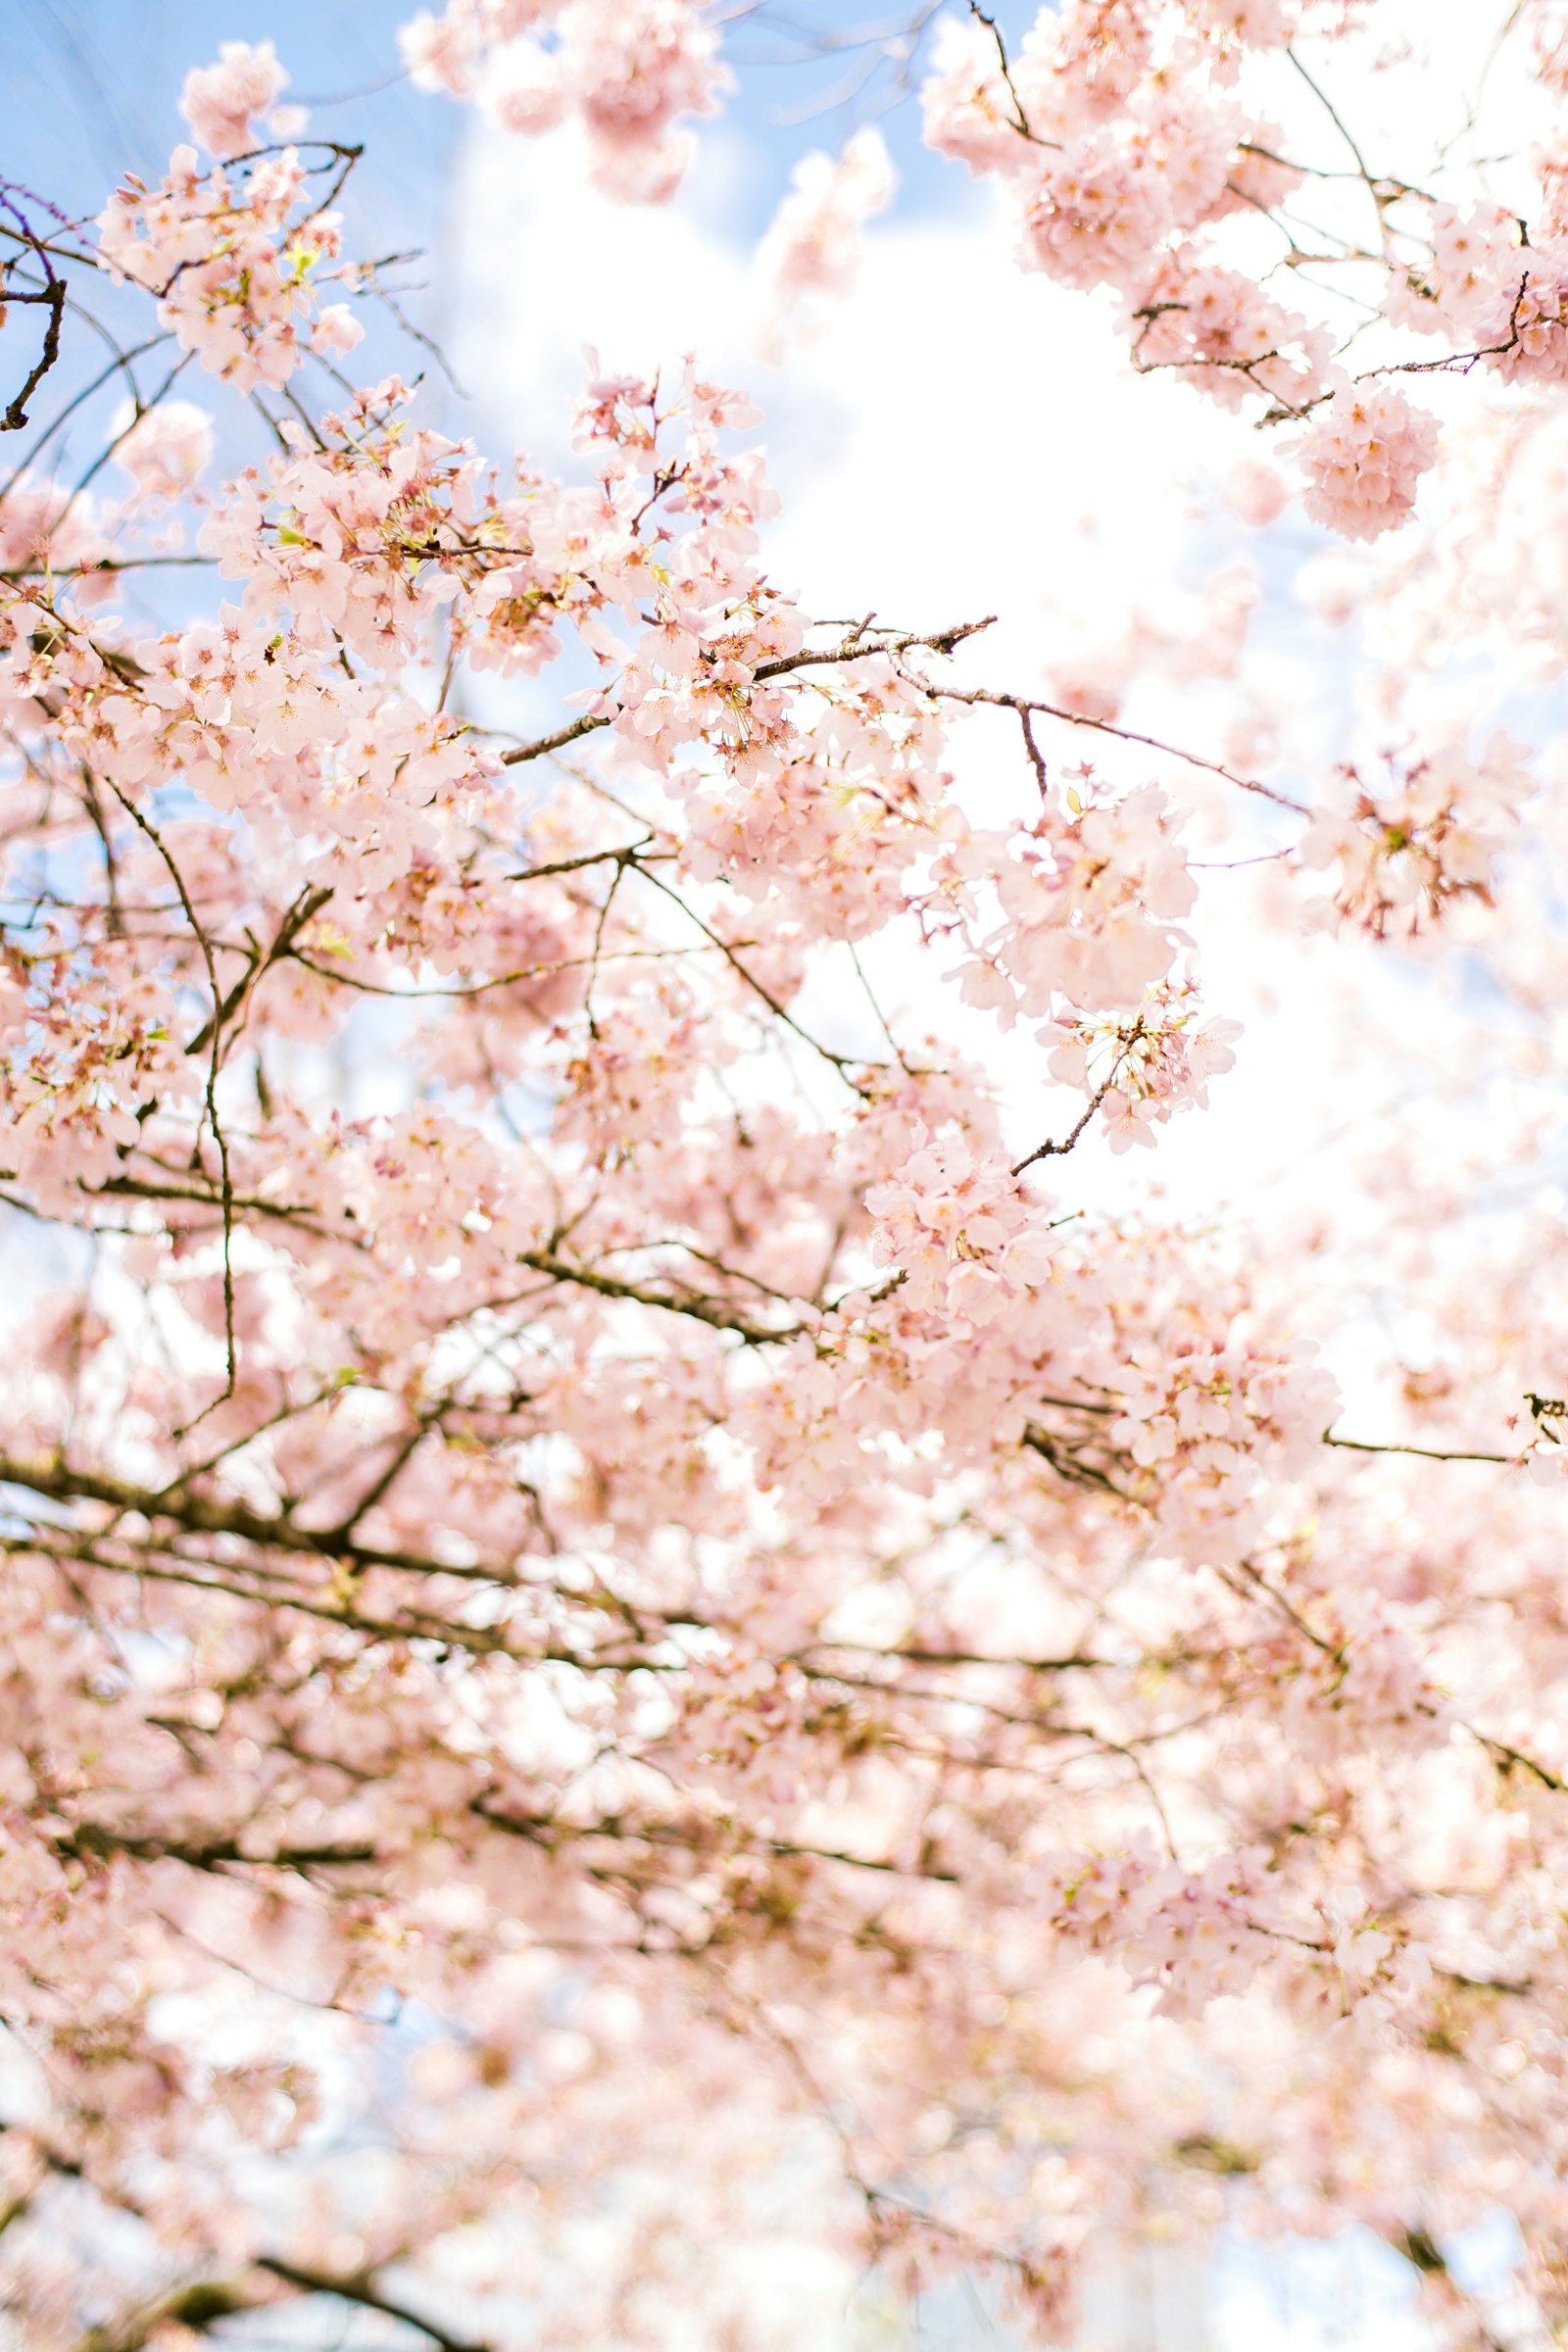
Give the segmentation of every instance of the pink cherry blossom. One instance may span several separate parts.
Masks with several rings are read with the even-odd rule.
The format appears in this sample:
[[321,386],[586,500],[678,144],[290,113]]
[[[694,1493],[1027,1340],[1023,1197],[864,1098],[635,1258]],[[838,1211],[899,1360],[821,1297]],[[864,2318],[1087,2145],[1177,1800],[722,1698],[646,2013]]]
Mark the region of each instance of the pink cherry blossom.
[[[999,189],[1004,235],[1050,301],[1036,370],[999,388],[1014,469],[1046,468],[1053,527],[1029,533],[916,370],[900,388],[926,461],[899,494],[946,577],[991,533],[996,595],[933,614],[904,577],[850,597],[833,534],[788,544],[752,400],[695,355],[592,354],[564,430],[497,451],[359,335],[377,264],[343,250],[357,140],[291,147],[274,52],[232,43],[185,83],[189,145],[79,228],[12,186],[3,329],[28,429],[0,492],[0,1196],[11,1251],[0,1392],[0,2302],[31,2352],[182,2343],[228,2323],[307,2337],[330,2305],[452,2347],[825,2343],[867,2270],[895,2296],[990,2281],[1031,2341],[1075,2341],[1107,2249],[1360,2230],[1404,2258],[1450,2342],[1544,2342],[1568,2326],[1567,1716],[1568,1222],[1561,1181],[1568,828],[1553,702],[1568,650],[1565,178],[1556,153],[1426,152],[1426,69],[1353,0],[1067,0],[1022,35],[954,15],[919,67],[927,140]],[[409,75],[556,148],[551,186],[665,196],[748,53],[735,17],[683,0],[459,0],[404,28]],[[760,259],[780,297],[842,291],[892,170],[867,133],[801,167]],[[1039,371],[1087,368],[1092,304],[1112,345],[1104,414],[1192,438],[1174,504],[1126,496],[1124,441],[1050,446]],[[1556,0],[1504,28],[1495,72],[1562,95]],[[1521,2249],[1506,2308],[1470,2292],[1455,2246],[1503,2213]]]
[[307,119],[299,107],[279,108],[276,101],[289,80],[270,40],[255,46],[238,40],[221,43],[220,62],[213,67],[194,69],[186,75],[179,110],[201,145],[219,161],[227,161],[260,144],[258,124],[276,139],[296,136]]
[[210,414],[187,401],[170,400],[128,422],[115,449],[115,462],[132,477],[137,499],[171,501],[192,490],[212,460],[215,441]]
[[1413,511],[1418,479],[1436,461],[1438,442],[1437,419],[1410,407],[1401,394],[1388,387],[1341,386],[1313,420],[1296,455],[1310,483],[1304,503],[1308,514],[1351,539],[1370,539],[1405,521]]
[[854,134],[836,159],[818,151],[808,155],[794,170],[791,191],[782,201],[758,251],[757,268],[767,292],[773,332],[786,323],[803,299],[818,294],[841,296],[852,288],[858,273],[859,232],[866,220],[887,209],[897,191],[898,180],[881,134],[870,126]]
[[504,128],[538,135],[571,113],[586,131],[599,183],[616,196],[642,202],[665,202],[683,175],[692,150],[682,121],[711,115],[729,82],[700,0],[450,0],[440,18],[422,10],[400,32],[402,50],[417,87],[478,98]]

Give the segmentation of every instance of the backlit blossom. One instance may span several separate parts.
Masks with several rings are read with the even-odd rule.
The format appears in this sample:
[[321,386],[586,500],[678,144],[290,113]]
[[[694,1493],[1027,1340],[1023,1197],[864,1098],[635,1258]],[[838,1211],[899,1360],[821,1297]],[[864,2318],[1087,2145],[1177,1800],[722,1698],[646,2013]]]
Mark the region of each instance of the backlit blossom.
[[1413,511],[1418,480],[1436,460],[1438,441],[1437,419],[1410,407],[1401,394],[1386,386],[1342,386],[1313,420],[1296,455],[1310,483],[1304,502],[1307,514],[1352,539],[1370,539],[1405,521]]
[[[1568,770],[1551,720],[1568,644],[1568,447],[1560,413],[1568,177],[1550,151],[1494,167],[1404,153],[1426,84],[1363,0],[1064,0],[1021,33],[954,15],[920,66],[928,141],[1001,189],[1005,235],[1056,290],[994,394],[1007,472],[896,352],[921,458],[896,489],[923,566],[996,588],[926,608],[913,572],[851,592],[877,548],[786,545],[757,407],[696,356],[615,348],[533,454],[493,448],[360,334],[382,265],[343,253],[357,140],[293,146],[272,49],[232,43],[185,83],[193,145],[78,226],[8,182],[8,400],[35,411],[0,496],[0,1203],[10,1224],[0,1408],[0,2304],[29,2346],[107,2352],[228,2323],[298,2333],[325,2304],[456,2346],[828,2343],[866,2264],[902,2297],[982,2273],[1040,2342],[1074,2342],[1103,2250],[1248,2232],[1375,2233],[1458,2308],[1437,2254],[1510,2216],[1519,2273],[1490,2332],[1562,2333],[1568,1838],[1568,1257],[1560,1074],[1568,1045]],[[404,28],[408,75],[530,137],[564,128],[550,186],[667,196],[748,50],[740,17],[688,0],[457,0]],[[866,132],[800,171],[761,257],[781,298],[842,291],[892,171]],[[1556,1],[1525,9],[1496,68],[1561,83]],[[1091,306],[1125,357],[1069,436],[1053,380],[1091,368]],[[1124,496],[1137,417],[1182,459],[1180,497]],[[907,270],[911,354],[948,329],[938,278]],[[862,121],[910,64],[877,36]],[[1385,128],[1348,169],[1374,53]],[[1294,463],[1335,560],[1284,514]]]

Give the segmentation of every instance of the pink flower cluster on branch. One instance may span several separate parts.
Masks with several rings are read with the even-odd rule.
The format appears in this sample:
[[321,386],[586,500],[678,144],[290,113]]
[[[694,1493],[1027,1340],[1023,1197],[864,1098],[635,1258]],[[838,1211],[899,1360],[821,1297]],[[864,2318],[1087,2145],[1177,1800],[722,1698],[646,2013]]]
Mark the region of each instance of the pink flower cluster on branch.
[[[1567,365],[1568,219],[1549,143],[1532,163],[1537,200],[1525,219],[1490,197],[1464,207],[1414,178],[1374,171],[1327,83],[1347,65],[1377,68],[1378,12],[1359,0],[1068,0],[1044,9],[1013,51],[986,10],[942,15],[920,92],[926,144],[1002,186],[1017,228],[1020,262],[1080,292],[1112,291],[1136,369],[1169,373],[1225,408],[1268,425],[1314,420],[1299,448],[1309,515],[1346,537],[1369,538],[1406,522],[1436,452],[1437,419],[1388,385],[1398,372],[1485,372],[1517,384],[1556,382]],[[689,160],[690,134],[673,125],[714,113],[735,77],[718,53],[725,21],[690,0],[453,0],[440,18],[421,12],[401,36],[417,83],[476,99],[506,127],[534,135],[574,115],[586,128],[599,181],[620,196],[667,198]],[[837,158],[813,152],[800,163],[757,256],[772,346],[804,295],[846,291],[855,278],[859,224],[889,202],[897,181],[879,129],[855,129]],[[236,46],[204,104],[218,136],[276,96],[275,59]],[[1539,6],[1507,18],[1497,43],[1527,21],[1537,49],[1534,77],[1548,94],[1558,89],[1562,25]],[[1358,375],[1346,370],[1369,326],[1395,330]],[[1413,357],[1410,332],[1444,338],[1442,358]],[[834,28],[825,50],[878,43]],[[1446,150],[1423,176],[1446,184],[1452,174]]]
[[195,150],[181,146],[172,155],[169,173],[156,191],[128,176],[99,219],[99,250],[112,276],[133,282],[158,297],[158,318],[205,369],[247,391],[256,385],[282,386],[310,350],[346,353],[362,340],[363,330],[344,303],[320,304],[318,290],[340,274],[319,268],[339,254],[338,216],[315,202],[312,172],[292,146],[251,158],[237,181],[220,165],[202,174]]
[[693,142],[683,119],[712,115],[730,82],[702,0],[450,0],[440,17],[423,10],[401,30],[402,51],[418,86],[477,100],[505,129],[537,135],[573,117],[587,135],[595,178],[612,195],[642,202],[666,202],[688,167]]
[[1340,791],[1314,817],[1298,853],[1307,866],[1339,869],[1333,906],[1380,938],[1392,927],[1411,938],[1440,918],[1451,901],[1468,899],[1490,906],[1497,859],[1533,787],[1523,768],[1529,748],[1498,732],[1476,764],[1461,746],[1447,745],[1423,758],[1389,761],[1388,785],[1370,791],[1355,768],[1345,770]]

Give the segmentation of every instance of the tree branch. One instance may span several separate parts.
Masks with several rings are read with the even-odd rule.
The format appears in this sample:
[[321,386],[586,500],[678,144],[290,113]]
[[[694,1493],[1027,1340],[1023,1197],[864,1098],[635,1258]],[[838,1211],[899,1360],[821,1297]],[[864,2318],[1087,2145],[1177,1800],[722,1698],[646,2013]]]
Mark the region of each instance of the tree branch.
[[[880,634],[868,639],[862,633],[868,624],[860,624],[836,648],[817,651],[808,650],[760,664],[752,674],[755,684],[808,668],[847,663],[870,658],[879,653],[892,656],[920,647],[948,655],[961,641],[992,626],[995,614],[934,633]],[[565,727],[502,754],[504,765],[520,764],[550,754],[612,724],[610,714],[585,714]]]

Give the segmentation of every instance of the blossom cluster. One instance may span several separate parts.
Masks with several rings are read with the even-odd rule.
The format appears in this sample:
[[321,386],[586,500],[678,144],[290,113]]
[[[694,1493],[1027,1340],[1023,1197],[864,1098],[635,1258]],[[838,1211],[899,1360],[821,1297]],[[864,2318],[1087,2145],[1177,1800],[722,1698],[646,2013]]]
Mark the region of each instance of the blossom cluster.
[[1391,932],[1413,939],[1461,900],[1490,905],[1497,858],[1534,786],[1524,767],[1529,748],[1498,731],[1477,762],[1462,744],[1448,743],[1422,757],[1387,760],[1387,781],[1372,789],[1353,765],[1342,770],[1340,794],[1316,811],[1298,850],[1300,860],[1313,869],[1337,869],[1332,906],[1338,914],[1380,938]]
[[1309,2002],[1328,1999],[1344,2016],[1360,2004],[1373,2019],[1429,1984],[1430,1972],[1419,1953],[1410,1953],[1368,1910],[1364,1892],[1352,1886],[1334,1887],[1313,1918],[1284,1918],[1267,1849],[1246,1849],[1218,1855],[1198,1872],[1186,1871],[1146,1835],[1115,1855],[1084,1854],[1056,1858],[1050,1876],[1051,1922],[1058,1935],[1113,1957],[1137,1984],[1158,1989],[1153,2013],[1180,2021],[1200,2015],[1212,1999],[1246,1994],[1263,1970],[1282,1975],[1281,1961],[1314,1955],[1293,1997]]
[[1049,1019],[1059,998],[1084,1010],[1134,1010],[1150,986],[1163,979],[1187,938],[1174,919],[1190,912],[1198,894],[1177,837],[1181,825],[1160,789],[1151,784],[1119,798],[1097,794],[1049,806],[1029,828],[1011,837],[964,831],[944,849],[934,870],[940,897],[970,920],[979,912],[976,885],[990,885],[1004,919],[977,941],[977,956],[961,969],[964,1000],[996,1009],[1007,1027],[1019,1016]]
[[1274,412],[1291,416],[1320,397],[1332,349],[1328,330],[1263,296],[1254,282],[1236,270],[1175,254],[1126,298],[1134,363],[1143,370],[1177,369],[1191,385],[1231,411],[1243,408],[1251,393],[1266,396]]
[[19,574],[32,564],[65,573],[80,573],[74,594],[89,603],[99,598],[109,586],[106,578],[93,579],[94,568],[110,552],[112,542],[89,495],[73,491],[68,484],[32,467],[23,466],[15,475],[0,506],[0,569]]
[[1561,224],[1550,217],[1527,237],[1518,219],[1496,204],[1461,209],[1444,204],[1432,207],[1430,252],[1390,294],[1389,311],[1397,323],[1425,333],[1441,333],[1470,350],[1489,371],[1514,382],[1553,385],[1568,379],[1568,241]]
[[[1377,256],[1351,227],[1311,232],[1322,253],[1309,255],[1291,208],[1313,166],[1292,160],[1303,136],[1284,133],[1260,109],[1267,69],[1291,41],[1309,33],[1353,34],[1355,14],[1283,5],[1195,7],[1169,0],[1075,0],[1043,12],[1013,56],[984,17],[945,24],[935,70],[923,88],[927,143],[1005,186],[1019,226],[1021,261],[1075,288],[1114,290],[1137,368],[1168,370],[1230,410],[1249,409],[1266,424],[1310,420],[1296,453],[1306,476],[1306,512],[1348,539],[1370,538],[1405,520],[1437,453],[1437,421],[1405,402],[1386,377],[1405,365],[1466,371],[1478,366],[1513,383],[1556,384],[1568,373],[1568,252],[1557,169],[1549,143],[1533,162],[1540,197],[1531,220],[1494,200],[1462,208],[1396,179],[1365,182],[1377,216]],[[1303,287],[1310,257],[1363,271],[1361,326],[1281,302],[1245,230],[1261,216],[1276,225]],[[1444,338],[1450,356],[1433,362],[1391,361],[1350,384],[1339,358],[1371,318]],[[1538,77],[1549,91],[1560,77],[1561,17],[1532,11]],[[1296,51],[1291,54],[1337,132],[1347,127]]]
[[113,277],[129,280],[158,297],[158,318],[208,371],[243,390],[284,384],[311,351],[346,354],[364,337],[346,302],[320,303],[318,289],[334,278],[322,266],[339,253],[339,218],[312,200],[310,172],[293,148],[258,157],[233,176],[220,165],[203,174],[194,148],[175,148],[168,174],[156,190],[129,174],[98,219],[99,250]]
[[[1376,258],[1353,229],[1313,227],[1323,256],[1304,245],[1288,208],[1306,181],[1335,174],[1291,157],[1301,135],[1285,133],[1263,104],[1267,77],[1301,37],[1347,40],[1362,29],[1362,0],[1074,0],[1044,9],[1013,54],[983,13],[943,21],[921,95],[928,145],[1005,185],[1018,227],[1021,262],[1078,289],[1112,288],[1137,368],[1170,371],[1220,404],[1274,423],[1313,419],[1301,449],[1308,513],[1350,538],[1370,537],[1405,519],[1434,454],[1432,423],[1389,391],[1364,394],[1345,381],[1332,305],[1294,309],[1277,298],[1277,268],[1260,269],[1249,233],[1261,218],[1282,235],[1304,294],[1310,259],[1364,272],[1373,299],[1351,294],[1362,315],[1447,338],[1455,368],[1479,363],[1513,381],[1557,382],[1567,367],[1568,259],[1549,151],[1538,160],[1543,201],[1533,226],[1493,202],[1464,211],[1396,179],[1364,181],[1378,218]],[[695,0],[452,0],[439,16],[423,10],[401,34],[416,84],[478,100],[505,126],[533,135],[574,117],[585,126],[600,182],[621,196],[666,198],[686,168],[691,138],[677,123],[712,114],[733,78],[718,55],[718,27]],[[845,290],[855,275],[858,226],[892,196],[891,168],[877,131],[861,128],[837,158],[813,153],[800,164],[757,258],[771,349],[803,294]],[[282,77],[270,51],[227,44],[224,66],[192,79],[186,113],[229,154],[252,115],[274,105]],[[1557,15],[1538,7],[1529,15],[1540,81],[1551,90],[1563,42]],[[1307,80],[1337,132],[1346,128],[1309,74]]]
[[1370,539],[1405,521],[1414,510],[1417,483],[1438,456],[1437,419],[1415,409],[1392,387],[1341,384],[1313,417],[1296,455],[1309,482],[1303,504],[1308,514],[1350,540]]
[[906,1274],[907,1303],[913,1308],[947,1312],[983,1327],[1049,1279],[1054,1250],[1048,1218],[1026,1200],[1004,1160],[975,1154],[960,1137],[920,1137],[908,1158],[882,1184],[867,1191],[865,1207],[874,1219],[873,1253],[880,1263],[898,1263]]
[[537,135],[572,116],[582,123],[599,184],[615,196],[646,202],[667,201],[688,166],[692,142],[681,119],[711,115],[729,81],[699,0],[450,0],[439,18],[422,9],[400,32],[401,48],[417,86],[476,99],[503,128]]
[[1016,202],[1025,262],[1077,288],[1109,283],[1119,292],[1137,350],[1153,335],[1147,361],[1199,368],[1207,386],[1232,404],[1246,380],[1275,395],[1303,382],[1301,367],[1278,356],[1294,344],[1316,356],[1322,344],[1306,321],[1284,312],[1252,281],[1214,267],[1204,249],[1205,233],[1246,206],[1269,209],[1298,183],[1299,173],[1275,159],[1277,137],[1225,88],[1235,42],[1266,49],[1283,36],[1279,12],[1187,11],[1150,0],[1074,0],[1059,13],[1044,10],[1009,67],[987,25],[950,23],[923,96],[927,142],[980,172],[1000,172]]
[[132,479],[132,505],[168,506],[194,490],[213,459],[215,440],[212,417],[194,403],[171,399],[137,416],[127,416],[115,447],[115,462]]
[[191,71],[186,74],[179,109],[202,148],[220,162],[231,161],[259,145],[262,129],[273,140],[284,141],[302,133],[308,117],[302,108],[279,106],[277,102],[290,77],[279,63],[271,40],[256,45],[233,40],[221,44],[218,63]]
[[[325,2296],[466,2343],[774,2342],[724,2267],[799,2157],[811,2240],[909,2281],[999,2264],[1056,2342],[1095,2233],[1366,2224],[1408,2245],[1512,2211],[1544,2314],[1563,2326],[1565,1930],[1568,1626],[1562,1600],[1563,1220],[1549,1077],[1560,1060],[1564,830],[1548,760],[1444,724],[1523,615],[1540,661],[1560,657],[1552,549],[1514,558],[1562,499],[1551,427],[1497,442],[1367,559],[1369,704],[1410,753],[1341,775],[1244,626],[1269,583],[1236,569],[1181,611],[1122,607],[1053,705],[1009,690],[978,613],[818,620],[771,576],[772,493],[747,400],[699,368],[589,373],[560,479],[441,431],[399,377],[324,394],[299,363],[337,232],[308,194],[270,51],[233,49],[187,83],[186,115],[218,162],[111,203],[100,249],[135,308],[213,361],[212,408],[100,391],[104,473],[79,493],[33,463],[0,492],[0,1191],[27,1250],[0,1354],[0,2301],[48,2352]],[[1009,67],[979,21],[948,52],[942,136],[1013,179],[1034,264],[1119,289],[1136,354],[1331,444],[1343,523],[1400,505],[1421,424],[1373,394],[1351,438],[1319,343],[1212,256],[1207,233],[1281,186],[1251,70],[1351,9],[1305,0],[1073,0]],[[528,109],[536,82],[650,169],[716,85],[715,16],[673,6],[472,0],[416,31],[419,72]],[[1320,1046],[1343,989],[1348,1144],[1294,1067],[1253,1118],[1306,1172],[1247,1203],[1170,1208],[1151,1147],[1230,1063],[1235,1024],[1203,1013],[1190,960],[1212,940]],[[1366,958],[1311,907],[1382,935],[1416,928],[1457,983],[1413,1028],[1426,1094],[1390,1120],[1361,1054]],[[522,736],[482,672],[537,680],[559,651],[573,687]],[[837,275],[843,219],[801,212],[798,272]],[[252,385],[288,378],[288,417],[251,465]],[[1220,743],[1143,714],[1197,680]],[[1341,193],[1406,221],[1429,200],[1352,178]],[[1103,781],[1062,760],[1132,714]],[[1489,987],[1510,993],[1506,1053],[1470,1016]],[[139,568],[193,539],[219,572],[154,574]],[[1438,589],[1409,584],[1447,514]],[[1077,1120],[1041,1114],[1051,1079],[1080,1096]],[[1332,877],[1303,918],[1293,863]],[[1502,855],[1536,791],[1530,859]],[[1507,280],[1482,257],[1475,316]]]
[[1235,1066],[1234,1045],[1242,1025],[1225,1017],[1196,1018],[1196,990],[1191,982],[1159,982],[1150,992],[1145,1004],[1133,1016],[1084,1015],[1068,1007],[1054,1024],[1061,1040],[1047,1058],[1052,1077],[1096,1099],[1101,1104],[1111,1150],[1119,1153],[1133,1146],[1153,1147],[1154,1128],[1182,1109],[1207,1107],[1207,1081]]
[[1158,1985],[1157,2013],[1179,2019],[1192,2016],[1213,1998],[1244,1992],[1271,1953],[1267,1933],[1254,1916],[1267,1906],[1266,1855],[1245,1852],[1221,1856],[1194,1876],[1158,1853],[1147,1837],[1116,1856],[1062,1856],[1052,1871],[1051,1917],[1055,1931],[1092,1950],[1109,1950],[1136,1982]]
[[1111,1392],[1115,1409],[1104,1430],[1110,1446],[1126,1450],[1136,1489],[1158,1497],[1157,1508],[1173,1528],[1209,1527],[1217,1518],[1233,1521],[1232,1542],[1240,1531],[1239,1513],[1260,1494],[1264,1477],[1282,1481],[1306,1469],[1338,1408],[1334,1377],[1313,1365],[1304,1347],[1283,1359],[1262,1335],[1250,1334],[1242,1322],[1227,1326],[1175,1315],[1154,1336],[1133,1343]]
[[755,267],[764,291],[770,348],[775,357],[779,338],[802,303],[813,295],[843,296],[854,286],[858,271],[860,231],[867,220],[888,209],[899,183],[883,137],[873,126],[855,132],[836,158],[815,150],[794,167],[791,191],[781,202],[758,250]]

